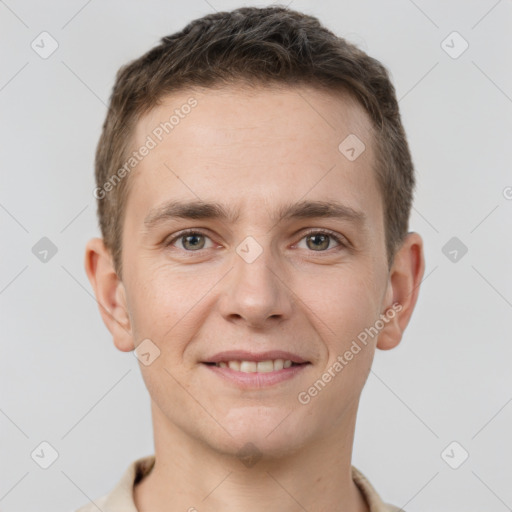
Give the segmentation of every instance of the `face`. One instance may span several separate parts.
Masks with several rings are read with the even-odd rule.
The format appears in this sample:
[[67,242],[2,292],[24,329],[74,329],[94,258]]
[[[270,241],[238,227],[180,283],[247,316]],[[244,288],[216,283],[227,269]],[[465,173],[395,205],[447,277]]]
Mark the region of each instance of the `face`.
[[[249,442],[268,455],[290,452],[307,443],[318,443],[352,420],[363,385],[369,372],[378,335],[359,345],[358,353],[352,343],[390,307],[382,201],[372,167],[374,159],[371,124],[362,108],[346,97],[304,87],[247,89],[231,86],[223,89],[174,93],[138,122],[133,145],[140,148],[150,135],[157,143],[131,173],[122,242],[123,288],[134,346],[148,339],[159,349],[159,356],[148,366],[141,364],[142,374],[161,422],[172,430],[178,429],[221,453],[234,453]],[[159,142],[155,130],[193,96],[197,102]],[[366,149],[358,156],[341,144],[351,133],[364,143]]]

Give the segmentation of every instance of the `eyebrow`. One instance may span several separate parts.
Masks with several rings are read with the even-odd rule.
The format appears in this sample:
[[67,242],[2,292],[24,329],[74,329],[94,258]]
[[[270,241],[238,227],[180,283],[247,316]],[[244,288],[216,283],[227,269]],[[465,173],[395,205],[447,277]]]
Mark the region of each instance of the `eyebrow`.
[[[228,208],[220,203],[215,202],[171,200],[163,205],[151,210],[145,219],[144,224],[148,231],[162,222],[178,218],[195,220],[202,219],[216,219],[227,222],[235,223],[240,217],[240,210]],[[285,220],[315,218],[333,218],[349,221],[361,227],[366,221],[366,214],[362,211],[356,210],[347,205],[332,201],[302,201],[297,203],[281,206],[271,219],[277,223]]]

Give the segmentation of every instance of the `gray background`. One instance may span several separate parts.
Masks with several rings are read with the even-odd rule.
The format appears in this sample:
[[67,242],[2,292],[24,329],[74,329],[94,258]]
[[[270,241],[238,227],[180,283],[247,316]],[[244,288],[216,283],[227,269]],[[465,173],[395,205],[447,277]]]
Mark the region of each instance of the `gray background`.
[[[327,26],[380,60],[391,70],[418,175],[418,187],[410,228],[423,236],[426,247],[426,270],[417,307],[400,347],[376,354],[373,370],[363,392],[352,463],[364,472],[385,500],[412,511],[512,511],[512,392],[510,323],[512,302],[510,261],[512,254],[512,147],[512,1],[434,2],[405,0],[371,1],[326,0],[314,2],[293,0],[290,7],[318,16]],[[89,238],[98,235],[93,194],[93,157],[115,73],[122,64],[136,57],[195,17],[244,5],[271,5],[219,0],[161,1],[8,1],[0,2],[1,71],[0,76],[1,154],[0,220],[2,237],[0,275],[1,352],[0,365],[0,505],[2,511],[69,511],[110,491],[133,459],[153,453],[149,400],[134,354],[118,352],[103,324],[83,268],[84,245]],[[45,471],[30,456],[43,440],[58,450],[59,458]],[[60,46],[45,60],[30,47],[42,31],[48,31]],[[31,249],[43,237],[48,237],[59,251],[43,263]],[[457,237],[469,250],[454,262],[442,252],[450,238]],[[447,457],[454,465],[465,448],[470,456],[458,469],[451,469],[440,454],[453,440],[460,444]],[[456,30],[470,46],[455,59],[464,41],[448,36]]]

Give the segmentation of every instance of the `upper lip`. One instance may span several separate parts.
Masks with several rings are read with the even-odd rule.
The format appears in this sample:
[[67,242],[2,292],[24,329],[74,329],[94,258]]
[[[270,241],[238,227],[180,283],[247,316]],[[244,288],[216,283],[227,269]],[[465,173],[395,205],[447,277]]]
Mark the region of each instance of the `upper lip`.
[[286,360],[290,360],[294,363],[306,363],[309,362],[296,354],[287,351],[275,350],[256,353],[242,350],[234,350],[228,351],[220,352],[203,361],[206,363],[215,363],[231,361],[252,361],[257,362],[280,359]]

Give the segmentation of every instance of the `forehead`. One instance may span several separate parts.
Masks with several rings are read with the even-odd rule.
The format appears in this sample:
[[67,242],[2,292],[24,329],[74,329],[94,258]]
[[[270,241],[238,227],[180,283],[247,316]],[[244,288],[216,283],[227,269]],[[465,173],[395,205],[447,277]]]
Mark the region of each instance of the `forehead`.
[[303,198],[339,201],[351,207],[377,216],[381,212],[380,200],[373,169],[374,158],[373,131],[370,119],[362,107],[348,95],[304,87],[253,87],[231,85],[212,89],[199,89],[176,92],[163,98],[160,104],[141,118],[135,128],[132,147],[136,150],[151,141],[151,149],[131,174],[130,196],[134,196],[140,210],[148,210],[171,199],[190,199],[230,203],[243,212],[245,207],[253,212],[264,204],[267,212],[274,205],[276,210]]
[[297,141],[320,142],[324,150],[337,151],[340,138],[349,134],[356,134],[366,143],[371,143],[373,129],[369,117],[361,105],[349,93],[323,90],[305,86],[252,86],[241,83],[208,89],[200,88],[178,91],[161,98],[158,105],[143,116],[136,125],[134,136],[135,145],[142,143],[149,134],[159,146],[172,144],[172,139],[179,139],[183,134],[191,145],[200,146],[211,142],[208,147],[221,149],[225,146],[243,142],[245,148],[257,147],[265,138],[265,146],[273,139],[277,146],[285,139],[291,137]]

